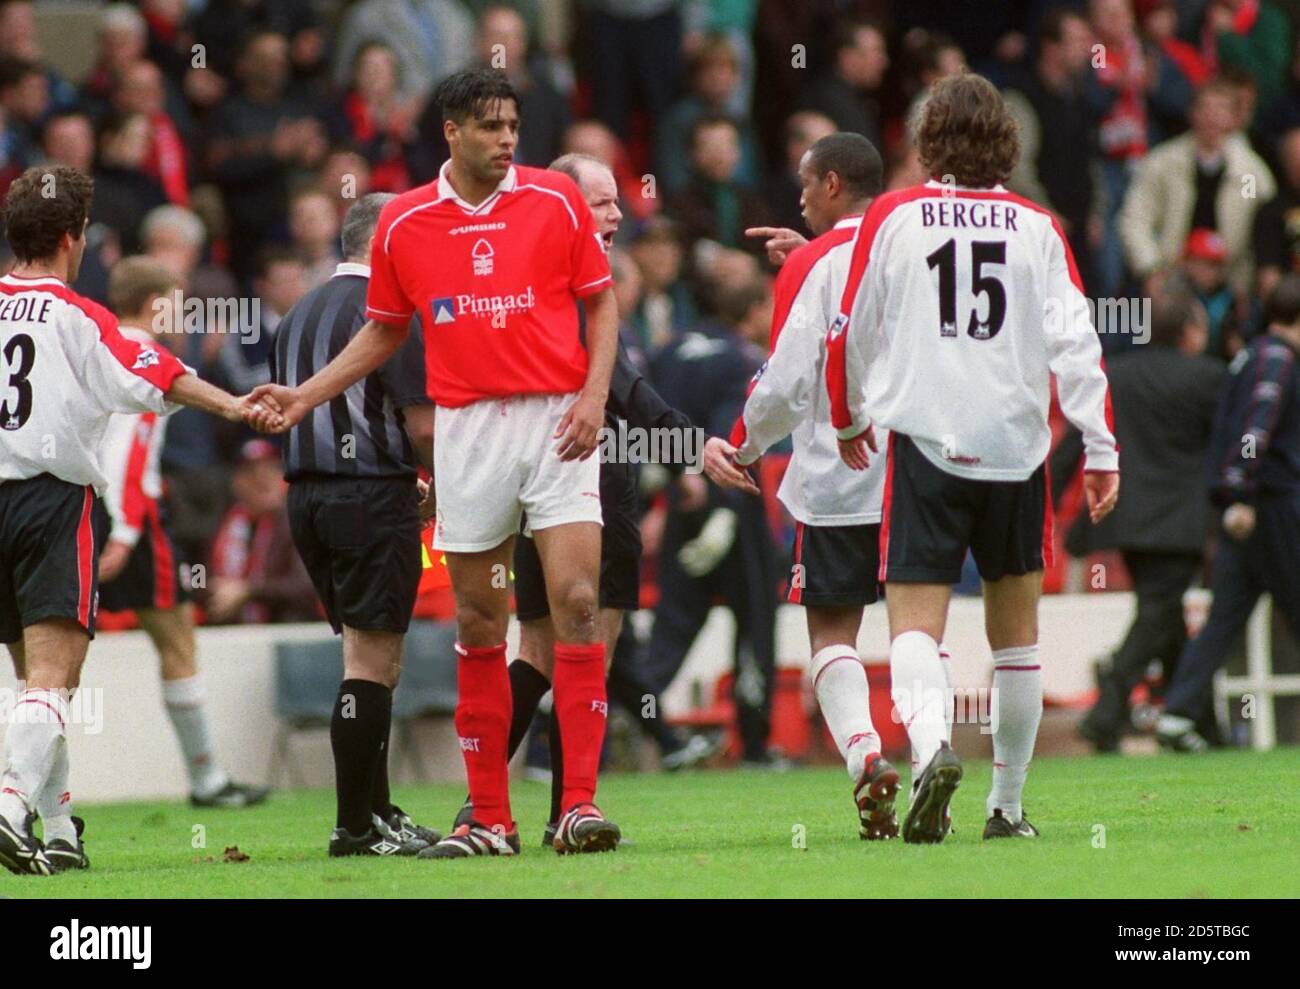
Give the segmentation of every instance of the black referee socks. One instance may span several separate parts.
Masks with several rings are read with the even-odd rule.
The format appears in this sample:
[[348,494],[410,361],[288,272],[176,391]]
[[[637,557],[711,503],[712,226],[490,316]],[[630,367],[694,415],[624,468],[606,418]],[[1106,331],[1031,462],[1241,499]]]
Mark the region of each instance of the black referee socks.
[[392,691],[387,686],[367,680],[348,679],[341,682],[330,725],[330,735],[336,773],[337,825],[356,837],[365,834],[371,826],[372,799],[379,760],[386,758],[392,706]]
[[542,698],[551,687],[550,681],[531,665],[521,659],[517,659],[508,666],[512,703],[512,714],[508,745],[508,758],[513,756],[526,735]]

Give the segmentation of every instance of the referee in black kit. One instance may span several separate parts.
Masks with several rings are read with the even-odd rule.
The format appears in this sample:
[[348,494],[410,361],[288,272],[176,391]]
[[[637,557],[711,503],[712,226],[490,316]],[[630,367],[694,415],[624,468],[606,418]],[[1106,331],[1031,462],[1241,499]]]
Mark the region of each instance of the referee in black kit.
[[[330,727],[336,777],[337,821],[329,845],[329,855],[414,855],[440,838],[436,832],[416,825],[390,801],[387,760],[393,691],[399,679],[403,638],[409,626],[422,569],[420,500],[415,459],[431,465],[434,409],[426,394],[422,338],[418,325],[389,361],[328,403],[318,406],[288,432],[283,450],[292,536],[336,633],[343,633],[344,673]],[[306,294],[281,320],[269,361],[272,381],[292,388],[309,379],[340,353],[364,324],[371,241],[380,212],[393,195],[369,194],[349,208],[341,229],[343,260],[329,281]]]

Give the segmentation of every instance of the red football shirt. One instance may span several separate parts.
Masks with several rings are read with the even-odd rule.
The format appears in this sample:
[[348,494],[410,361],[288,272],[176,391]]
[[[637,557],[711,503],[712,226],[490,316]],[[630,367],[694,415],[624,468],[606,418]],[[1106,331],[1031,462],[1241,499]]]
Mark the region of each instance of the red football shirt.
[[405,325],[418,310],[424,330],[428,391],[436,405],[458,407],[487,398],[525,394],[561,394],[579,391],[585,383],[589,357],[579,338],[578,300],[611,284],[609,266],[590,211],[572,180],[560,173],[520,166],[512,167],[494,193],[475,208],[461,199],[447,180],[448,162],[436,181],[398,196],[382,210],[373,241],[366,315],[383,323]]

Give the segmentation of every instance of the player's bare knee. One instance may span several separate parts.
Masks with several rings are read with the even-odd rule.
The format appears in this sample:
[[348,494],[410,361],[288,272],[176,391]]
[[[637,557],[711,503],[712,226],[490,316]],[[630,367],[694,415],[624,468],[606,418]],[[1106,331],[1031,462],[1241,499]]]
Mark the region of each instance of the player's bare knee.
[[552,605],[553,616],[555,620],[557,636],[564,641],[592,643],[601,641],[597,589],[595,583],[584,579],[571,582],[557,594],[557,599]]
[[504,640],[508,621],[508,615],[498,615],[495,610],[478,601],[472,600],[461,600],[457,602],[456,617],[459,641],[464,645],[472,647],[482,647],[495,646]]

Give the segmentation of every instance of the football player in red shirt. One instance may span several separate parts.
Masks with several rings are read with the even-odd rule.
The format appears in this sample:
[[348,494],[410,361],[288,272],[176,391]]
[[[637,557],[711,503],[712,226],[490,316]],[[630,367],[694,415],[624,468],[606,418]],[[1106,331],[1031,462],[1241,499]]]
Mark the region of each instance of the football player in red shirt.
[[[474,818],[421,855],[436,858],[518,854],[519,842],[509,803],[506,753],[512,701],[505,660],[509,605],[509,566],[522,517],[526,519],[540,554],[556,636],[553,690],[565,754],[563,814],[556,839],[557,851],[612,851],[620,833],[593,804],[606,713],[604,650],[596,618],[601,532],[597,446],[616,348],[617,315],[609,269],[592,215],[573,181],[562,174],[512,164],[519,128],[518,99],[503,73],[478,68],[449,76],[435,93],[451,155],[435,181],[399,196],[383,209],[373,243],[366,325],[326,368],[296,389],[266,385],[254,395],[274,397],[291,424],[383,363],[400,346],[412,314],[419,312],[424,330],[429,393],[435,404],[435,547],[445,552],[457,603],[459,702],[455,721],[467,769]],[[577,301],[586,304],[586,348],[579,338]]]

